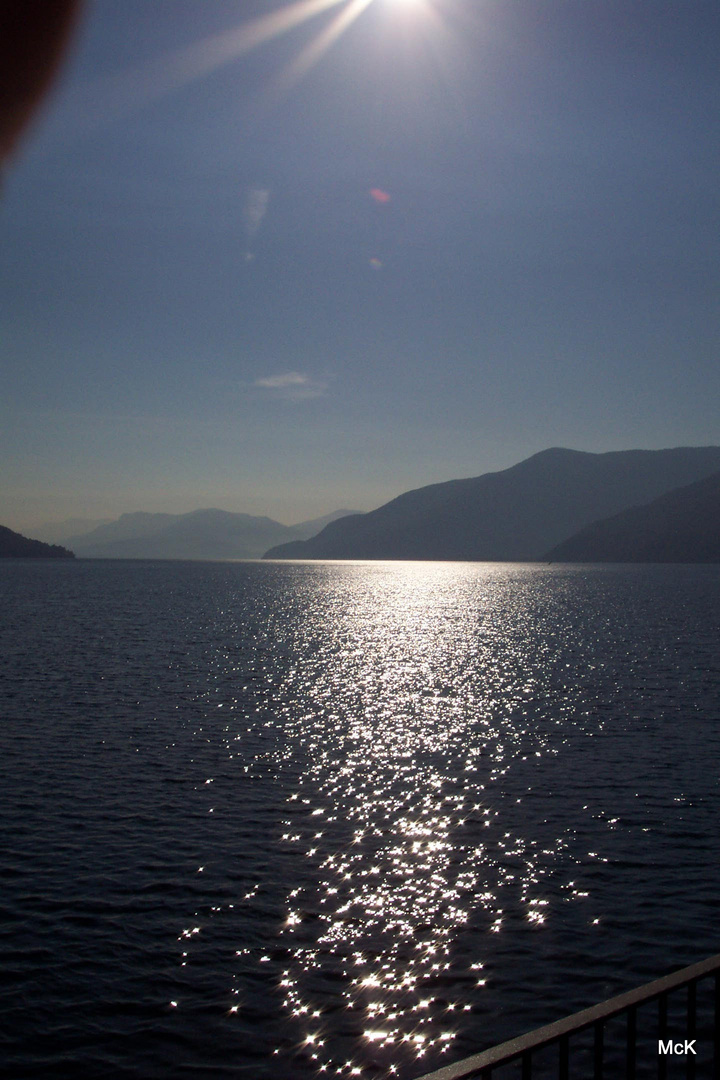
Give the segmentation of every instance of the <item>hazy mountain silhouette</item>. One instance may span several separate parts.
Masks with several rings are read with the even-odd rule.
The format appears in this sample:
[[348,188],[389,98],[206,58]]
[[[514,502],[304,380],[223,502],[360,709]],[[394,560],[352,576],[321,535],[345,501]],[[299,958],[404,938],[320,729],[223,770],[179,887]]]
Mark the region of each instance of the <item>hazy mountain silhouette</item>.
[[696,481],[720,469],[720,446],[649,451],[637,450],[596,454],[558,448],[543,451],[508,469],[469,479],[449,481],[410,491],[367,514],[348,517],[330,524],[311,540],[281,544],[267,551],[266,558],[479,560],[531,560],[543,558],[547,551],[591,522],[659,496],[673,488]]
[[50,544],[62,544],[79,535],[83,535],[100,526],[109,523],[109,518],[100,519],[70,518],[57,522],[48,522],[33,526],[32,531],[35,538]]
[[28,538],[6,527],[0,526],[0,558],[75,558],[74,553],[58,545],[50,545],[38,540]]
[[79,554],[85,555],[88,548],[150,536],[180,520],[183,515],[160,513],[137,512],[123,514],[117,519],[101,524],[87,532],[68,537],[68,541]]
[[567,562],[720,562],[720,471],[692,484],[670,491],[646,505],[635,507],[591,524],[547,553],[548,560]]
[[289,540],[309,538],[331,521],[348,513],[341,511],[292,526],[286,526],[269,518],[212,509],[195,511],[182,515],[142,513],[123,514],[118,520],[103,525],[82,536],[73,537],[71,541],[74,551],[81,557],[195,559],[226,559],[259,558],[270,545]]

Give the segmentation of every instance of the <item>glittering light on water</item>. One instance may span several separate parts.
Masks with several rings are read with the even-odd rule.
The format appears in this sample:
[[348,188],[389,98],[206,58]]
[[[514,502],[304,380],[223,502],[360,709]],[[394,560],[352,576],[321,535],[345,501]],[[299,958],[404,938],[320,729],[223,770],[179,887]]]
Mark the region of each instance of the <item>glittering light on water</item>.
[[[284,1038],[273,1050],[311,1065],[316,1073],[346,1074],[369,1067],[376,1080],[397,1075],[413,1060],[448,1054],[462,1029],[447,1022],[491,1010],[492,971],[483,970],[487,956],[520,920],[533,934],[544,934],[554,908],[541,893],[556,860],[567,852],[567,838],[527,835],[524,804],[535,797],[532,782],[518,791],[506,778],[520,767],[531,781],[534,764],[558,748],[554,722],[568,705],[564,689],[551,698],[552,723],[548,723],[542,667],[551,668],[553,655],[526,605],[523,570],[511,588],[495,586],[496,570],[457,564],[380,564],[343,569],[307,568],[315,584],[298,611],[296,594],[287,593],[288,610],[267,611],[263,636],[273,646],[269,656],[293,656],[285,670],[278,662],[254,689],[252,710],[235,705],[224,727],[228,756],[239,755],[246,776],[273,776],[287,790],[276,844],[290,881],[275,941],[265,939],[263,949],[238,950],[238,987],[257,965],[280,997],[287,1023],[297,1029],[297,1038]],[[242,894],[246,904],[263,904],[264,887],[257,883]],[[466,957],[461,946],[468,933],[486,944]],[[327,995],[319,986],[333,985],[331,1009]],[[580,901],[582,890],[570,889],[567,897]],[[242,691],[251,685],[243,671]]]

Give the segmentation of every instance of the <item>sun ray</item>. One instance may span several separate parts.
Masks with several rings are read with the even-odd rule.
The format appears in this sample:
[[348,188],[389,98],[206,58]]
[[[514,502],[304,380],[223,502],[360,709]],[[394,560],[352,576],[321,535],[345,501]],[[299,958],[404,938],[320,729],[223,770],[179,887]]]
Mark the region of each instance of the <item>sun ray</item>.
[[210,74],[214,71],[340,4],[344,0],[297,0],[293,4],[247,22],[237,27],[192,43],[183,48],[153,59],[130,70],[101,79],[79,90],[78,95],[82,100],[68,100],[67,105],[81,131],[89,131],[144,106]]
[[312,69],[327,51],[369,5],[373,0],[350,0],[323,31],[301,51],[299,55],[282,72],[275,85],[275,94],[282,94],[292,87]]

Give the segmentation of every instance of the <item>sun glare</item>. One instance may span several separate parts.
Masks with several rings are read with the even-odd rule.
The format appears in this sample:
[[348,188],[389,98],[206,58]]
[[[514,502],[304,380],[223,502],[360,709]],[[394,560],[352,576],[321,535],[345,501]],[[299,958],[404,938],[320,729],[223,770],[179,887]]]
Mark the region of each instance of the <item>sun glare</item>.
[[[192,42],[184,47],[157,57],[131,70],[104,78],[92,87],[92,100],[86,100],[79,123],[81,129],[93,130],[111,120],[173,93],[315,20],[321,21],[318,30],[275,75],[270,78],[247,109],[252,122],[280,100],[314,68],[371,4],[374,0],[293,0],[276,9],[217,34]],[[435,36],[445,26],[439,19],[432,0],[381,0],[405,22],[406,17],[424,32]]]

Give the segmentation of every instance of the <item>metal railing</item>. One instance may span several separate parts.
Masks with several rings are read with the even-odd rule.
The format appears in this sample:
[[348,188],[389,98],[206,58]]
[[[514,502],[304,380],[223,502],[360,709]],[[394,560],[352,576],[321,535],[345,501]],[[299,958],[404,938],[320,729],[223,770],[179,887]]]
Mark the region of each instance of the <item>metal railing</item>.
[[[591,1080],[617,1080],[618,1074],[614,1066],[611,1074],[605,1067],[605,1024],[613,1018],[625,1016],[624,1076],[628,1080],[636,1078],[638,1038],[637,1012],[640,1006],[657,1000],[657,1020],[655,1043],[657,1054],[657,1077],[664,1080],[668,1072],[668,1052],[661,1052],[660,1041],[667,1048],[669,1037],[668,1016],[668,998],[672,992],[688,988],[682,1042],[697,1040],[697,987],[701,981],[714,978],[711,1073],[704,1071],[702,1076],[720,1079],[720,953],[707,959],[579,1012],[419,1078],[425,1080],[492,1080],[495,1071],[513,1062],[518,1063],[520,1080],[533,1080],[533,1056],[537,1051],[556,1046],[557,1053],[552,1075],[561,1080]],[[591,1067],[580,1073],[571,1072],[571,1037],[592,1028]],[[696,1056],[689,1051],[684,1058],[687,1076],[692,1080],[696,1075]],[[547,1068],[543,1067],[543,1077],[548,1076]],[[677,1041],[677,1034],[671,1041],[671,1045]]]

